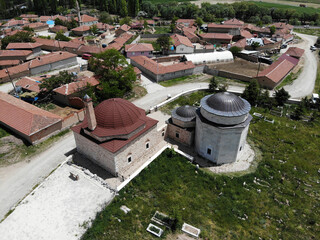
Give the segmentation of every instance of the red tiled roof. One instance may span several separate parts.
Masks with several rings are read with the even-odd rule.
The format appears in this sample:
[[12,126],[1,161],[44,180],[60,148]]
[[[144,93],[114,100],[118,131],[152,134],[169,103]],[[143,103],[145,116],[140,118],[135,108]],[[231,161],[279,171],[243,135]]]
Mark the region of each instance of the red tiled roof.
[[182,24],[180,23],[185,24],[193,25],[195,23],[195,19],[179,19],[175,22],[178,24]]
[[95,86],[99,84],[99,81],[94,77],[87,77],[83,79],[80,79],[80,81],[74,82],[67,84],[66,84],[55,89],[53,91],[60,94],[68,96],[69,95],[79,91],[87,87],[88,84],[92,86]]
[[244,38],[240,40],[233,44],[232,46],[237,46],[235,47],[243,48],[244,49],[247,44],[246,39]]
[[[84,14],[85,15],[81,15],[81,21],[84,22],[91,22],[98,21],[98,19],[94,17],[92,17],[88,15]],[[78,21],[78,17],[76,17],[75,20]]]
[[4,27],[10,27],[20,25],[25,25],[29,23],[29,21],[21,20],[11,20],[6,23],[1,26]]
[[[27,61],[26,63],[20,64],[19,65],[8,68],[9,74],[12,76],[16,74],[17,74],[28,71],[29,69],[29,64]],[[7,77],[8,77],[8,74],[7,69],[2,69],[4,70],[0,70],[0,79]]]
[[143,72],[139,71],[141,70],[136,67],[134,67],[134,71],[136,75],[138,75],[142,73]]
[[39,93],[40,92],[40,88],[39,86],[44,78],[40,77],[24,77],[15,83],[16,86],[20,86],[21,88],[26,89],[30,91]]
[[22,56],[28,56],[32,54],[32,51],[28,50],[0,50],[0,56],[1,58],[5,57]]
[[304,55],[305,50],[297,47],[291,47],[286,51],[285,55],[286,54],[290,56],[298,58],[302,57],[303,53]]
[[192,31],[188,29],[190,28],[183,28],[183,33],[189,40],[194,39],[199,39],[199,37]]
[[67,27],[59,25],[55,25],[55,26],[49,29],[52,31],[56,31],[54,32],[63,31],[67,31],[68,30]]
[[224,39],[231,40],[233,36],[228,34],[222,33],[206,33],[204,34],[200,34],[200,37],[206,39]]
[[[126,140],[122,140],[115,138],[105,142],[99,143],[98,144],[109,151],[115,153],[123,147],[151,128],[159,122],[146,116],[144,110],[135,106],[135,105],[128,101],[123,99],[117,98],[106,100],[99,104],[94,110],[97,122],[97,126],[91,133],[96,136],[101,137],[109,137],[129,134],[142,127],[142,129],[128,139]],[[80,133],[82,129],[86,129],[88,125],[86,117],[85,120],[80,124],[72,128],[73,132]]]
[[274,42],[267,39],[268,38],[263,38],[263,41],[264,45],[273,44],[274,44]]
[[148,25],[154,25],[155,23],[155,21],[153,20],[140,20],[138,21],[142,24],[144,24],[144,21],[146,21]]
[[5,93],[0,92],[0,106],[1,104],[0,113],[0,122],[14,129],[19,132],[24,134],[30,136],[52,125],[61,121],[61,118],[58,116],[49,112],[36,107],[35,106]]
[[83,32],[88,31],[90,30],[90,26],[84,25],[71,29],[73,31]]
[[131,59],[144,68],[145,68],[155,74],[163,74],[180,71],[194,68],[195,66],[191,61],[175,63],[171,65],[165,66],[152,60],[145,56],[133,56],[135,57],[131,57]]
[[293,28],[293,26],[289,24],[280,22],[275,22],[277,23],[273,23],[268,26],[274,26],[278,29],[287,29],[292,30]]
[[20,63],[20,60],[0,60],[0,66],[4,66],[17,65]]
[[244,22],[235,18],[231,19],[228,20],[223,22],[223,24],[230,25],[236,25],[240,26],[244,25]]
[[193,46],[190,40],[186,37],[176,34],[172,35],[171,38],[172,38],[174,42],[174,46],[184,45],[189,47],[193,47]]
[[272,81],[272,82],[277,83],[281,81],[294,67],[298,64],[299,60],[289,56],[285,54],[283,54],[278,60],[265,69],[259,73],[258,77],[266,77]]
[[221,24],[209,23],[208,26],[208,28],[215,28],[230,29],[236,29],[240,28],[239,26],[235,25]]
[[38,15],[32,14],[21,14],[20,17],[23,18],[38,18]]
[[48,25],[46,23],[36,22],[35,23],[31,23],[26,26],[33,29],[41,28],[44,27],[44,28],[48,28]]
[[33,49],[39,47],[40,47],[43,45],[39,43],[9,43],[6,48],[7,49]]
[[30,65],[29,66],[30,69],[52,63],[60,61],[67,59],[76,57],[77,55],[67,52],[59,51],[61,52],[53,52],[46,55],[44,55],[40,56],[35,59],[34,59],[29,62],[26,62]]
[[126,24],[122,24],[124,25],[120,26],[119,30],[120,29],[124,31],[129,31],[131,27]]
[[153,44],[141,43],[137,43],[135,44],[125,45],[125,51],[128,52],[149,52],[154,50],[154,49],[152,45]]
[[253,38],[253,36],[249,31],[245,30],[241,30],[240,32],[241,36],[247,39]]
[[78,49],[77,52],[82,54],[85,53],[92,54],[99,53],[103,51],[104,51],[104,49],[100,47],[96,46],[85,45],[81,45]]

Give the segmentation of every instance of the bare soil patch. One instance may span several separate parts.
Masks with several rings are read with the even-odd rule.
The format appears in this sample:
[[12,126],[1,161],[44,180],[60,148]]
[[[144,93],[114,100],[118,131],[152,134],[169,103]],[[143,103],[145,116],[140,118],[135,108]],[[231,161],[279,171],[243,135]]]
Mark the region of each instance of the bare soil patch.
[[[259,64],[257,63],[250,62],[242,59],[236,58],[233,63],[226,63],[214,65],[210,65],[208,66],[212,69],[216,69],[220,70],[234,73],[244,75],[254,77],[252,76],[256,76],[258,70]],[[265,64],[261,64],[260,69],[260,71],[264,70],[268,65]]]

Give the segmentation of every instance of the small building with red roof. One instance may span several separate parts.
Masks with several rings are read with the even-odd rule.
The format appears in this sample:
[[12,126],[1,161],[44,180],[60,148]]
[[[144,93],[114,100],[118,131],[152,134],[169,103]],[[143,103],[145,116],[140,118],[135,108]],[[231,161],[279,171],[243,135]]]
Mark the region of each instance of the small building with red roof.
[[0,60],[15,60],[26,61],[34,58],[32,51],[28,50],[0,50]]
[[19,65],[22,62],[19,60],[0,60],[0,69],[10,68],[11,67]]
[[40,31],[48,30],[49,28],[48,24],[39,22],[33,22],[35,23],[31,23],[25,26],[28,27],[34,30],[35,32]]
[[82,97],[83,91],[89,87],[87,86],[96,86],[100,83],[99,82],[96,78],[92,76],[93,77],[86,77],[77,79],[77,81],[63,85],[53,90],[53,99],[58,102],[64,105],[70,106],[70,99],[76,97]]
[[115,32],[115,36],[117,37],[124,33],[128,32],[131,28],[131,27],[126,24],[124,24],[120,26]]
[[60,131],[62,127],[62,119],[58,116],[19,99],[8,94],[0,92],[0,125],[4,126],[31,144],[35,144],[43,140]]
[[21,87],[23,91],[28,92],[33,92],[40,93],[40,91],[41,91],[39,86],[41,83],[43,79],[50,77],[46,75],[45,77],[38,77],[34,76],[30,77],[24,77],[17,81],[15,84],[16,87]]
[[190,27],[194,25],[195,25],[195,19],[178,19],[176,22],[177,25],[180,25],[181,24],[185,26],[186,27]]
[[[166,64],[158,62],[145,56],[136,56],[131,58],[131,64],[136,67],[140,69],[143,73],[151,79],[157,82],[185,76],[194,74],[195,65],[190,61],[180,62],[180,58],[176,58],[173,60],[167,60]],[[160,61],[159,57],[157,60]]]
[[55,25],[55,26],[49,29],[49,31],[55,33],[60,32],[64,33],[68,31],[67,27],[59,25]]
[[244,22],[235,18],[231,19],[230,19],[223,22],[224,25],[233,25],[241,27],[244,25]]
[[132,103],[126,100],[118,98],[107,99],[94,108],[92,102],[91,98],[86,95],[84,99],[86,116],[83,122],[72,128],[76,143],[77,151],[96,164],[100,166],[115,176],[126,178],[131,174],[132,168],[137,169],[145,162],[141,159],[147,159],[154,154],[157,146],[163,138],[161,129],[157,131],[157,125],[158,121],[146,116],[145,110],[139,108]]
[[286,54],[292,57],[299,59],[302,57],[305,51],[306,50],[296,47],[291,47],[286,51],[285,55]]
[[129,58],[133,56],[137,56],[144,55],[142,56],[152,57],[153,55],[154,48],[153,48],[152,44],[142,43],[137,43],[133,44],[125,45],[125,52],[127,57]]
[[240,33],[241,27],[236,25],[220,24],[213,23],[209,23],[208,26],[208,33],[222,33],[229,34],[234,36],[235,35],[240,35]]
[[28,50],[32,51],[33,56],[37,56],[41,54],[41,48],[42,44],[38,43],[33,43],[27,42],[29,43],[9,43],[6,48],[8,50]]
[[84,14],[85,15],[81,15],[80,18],[80,22],[78,18],[79,17],[75,17],[75,20],[80,23],[78,24],[81,26],[85,25],[88,26],[90,26],[98,23],[98,19],[94,17]]
[[175,34],[171,36],[171,38],[173,41],[174,46],[174,50],[170,50],[173,51],[174,53],[181,54],[186,54],[193,53],[194,51],[194,46],[193,46],[191,41],[186,37],[178,34]]
[[203,33],[205,34],[200,34],[201,39],[204,41],[208,42],[212,44],[219,44],[223,45],[230,44],[232,40],[233,36],[229,34],[221,33]]
[[86,25],[83,25],[72,29],[71,30],[75,35],[80,36],[85,36],[90,34],[91,33],[90,26]]

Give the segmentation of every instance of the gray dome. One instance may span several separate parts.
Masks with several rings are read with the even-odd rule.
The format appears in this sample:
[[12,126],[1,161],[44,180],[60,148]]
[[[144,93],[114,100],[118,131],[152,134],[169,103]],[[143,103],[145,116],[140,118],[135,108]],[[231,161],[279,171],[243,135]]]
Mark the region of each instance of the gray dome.
[[186,118],[191,118],[195,117],[196,114],[195,107],[192,107],[188,105],[184,106],[182,106],[176,109],[176,114],[181,117]]
[[244,100],[234,94],[227,92],[220,92],[209,97],[206,102],[208,106],[215,110],[223,112],[234,112],[243,111],[246,107]]

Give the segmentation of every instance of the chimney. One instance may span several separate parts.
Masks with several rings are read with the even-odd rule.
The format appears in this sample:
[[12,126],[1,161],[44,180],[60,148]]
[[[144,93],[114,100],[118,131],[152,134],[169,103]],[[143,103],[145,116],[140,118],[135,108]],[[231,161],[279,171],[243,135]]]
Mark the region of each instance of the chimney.
[[84,105],[85,105],[86,115],[88,123],[88,128],[92,131],[96,128],[97,124],[94,110],[93,106],[92,99],[86,94],[83,99]]

